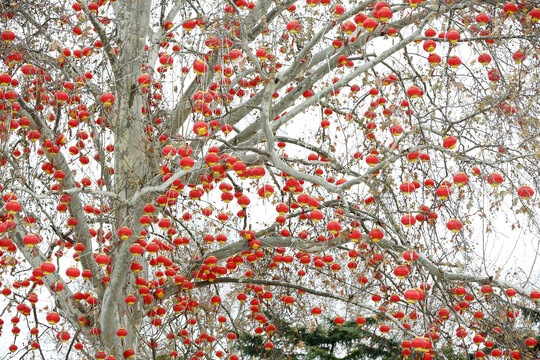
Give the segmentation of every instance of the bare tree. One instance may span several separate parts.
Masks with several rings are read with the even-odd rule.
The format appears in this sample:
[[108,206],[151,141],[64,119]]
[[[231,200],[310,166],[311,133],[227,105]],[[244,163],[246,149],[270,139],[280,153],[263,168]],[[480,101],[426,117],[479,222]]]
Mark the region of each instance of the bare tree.
[[[497,1],[447,0],[417,1],[247,0],[121,0],[111,1],[9,0],[0,5],[2,32],[0,135],[2,214],[0,225],[3,294],[8,302],[1,315],[13,317],[11,331],[4,330],[1,337],[11,343],[9,356],[51,357],[40,348],[46,333],[65,359],[84,357],[154,359],[162,355],[181,358],[239,357],[238,336],[242,331],[260,334],[268,355],[278,338],[268,317],[287,319],[298,326],[313,326],[317,312],[340,321],[375,317],[381,335],[403,340],[403,355],[446,358],[444,349],[467,353],[494,351],[513,358],[530,353],[536,328],[518,315],[517,309],[535,310],[540,297],[538,263],[539,246],[538,181],[540,125],[538,114],[540,6],[536,0],[503,4]],[[511,263],[513,255],[523,256],[519,263]],[[293,348],[290,354],[303,354],[303,348]]]

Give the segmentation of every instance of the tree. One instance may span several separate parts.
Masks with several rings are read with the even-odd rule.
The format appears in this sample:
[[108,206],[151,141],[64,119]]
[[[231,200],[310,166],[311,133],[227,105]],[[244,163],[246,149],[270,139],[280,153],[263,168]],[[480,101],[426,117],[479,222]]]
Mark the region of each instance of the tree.
[[[2,2],[0,144],[2,197],[0,230],[3,312],[2,342],[10,345],[7,357],[120,359],[248,357],[239,334],[249,333],[271,350],[260,349],[260,358],[270,358],[272,349],[293,357],[307,354],[304,345],[285,331],[283,340],[273,335],[274,321],[308,333],[317,329],[316,313],[350,328],[351,322],[376,321],[367,333],[360,331],[354,346],[365,347],[374,336],[399,344],[404,358],[453,358],[499,354],[516,359],[533,355],[539,324],[519,316],[518,307],[533,314],[540,298],[537,259],[539,252],[538,173],[540,153],[538,1],[408,0],[404,1],[264,0],[160,0],[72,1],[29,0]],[[343,357],[355,348],[342,345],[332,356]],[[510,264],[512,253],[524,256]]]
[[[322,324],[318,324],[313,330],[288,324],[281,319],[271,318],[272,324],[276,324],[276,334],[273,339],[279,338],[284,344],[279,343],[268,352],[267,359],[322,359],[326,360],[345,359],[349,360],[356,359],[389,359],[400,357],[401,347],[399,341],[375,334],[377,326],[377,318],[366,318],[366,324],[360,327],[355,321],[350,321],[337,325],[333,319],[326,319]],[[262,351],[265,347],[264,338],[244,332],[240,336],[243,353],[254,358],[259,358]],[[305,354],[292,354],[285,350],[291,347],[296,348],[305,348]]]

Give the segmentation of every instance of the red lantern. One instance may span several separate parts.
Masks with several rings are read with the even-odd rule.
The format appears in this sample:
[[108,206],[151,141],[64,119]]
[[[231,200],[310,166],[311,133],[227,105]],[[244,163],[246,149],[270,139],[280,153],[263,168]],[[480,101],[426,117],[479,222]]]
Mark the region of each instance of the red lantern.
[[371,18],[367,18],[363,23],[363,25],[362,25],[367,32],[373,32],[378,25],[378,23],[375,19]]
[[493,187],[498,187],[503,181],[504,180],[502,175],[498,173],[493,173],[487,177],[487,182]]
[[193,130],[197,135],[202,136],[206,136],[208,133],[208,125],[203,121],[196,121],[194,125]]
[[14,40],[15,38],[16,37],[14,32],[10,30],[6,30],[2,32],[1,36],[2,40],[6,42],[10,42]]
[[40,267],[44,274],[45,275],[47,275],[53,273],[56,269],[55,265],[50,262],[46,262],[42,264],[41,267]]
[[436,194],[441,200],[447,200],[450,196],[452,192],[451,191],[449,187],[443,185],[438,188],[437,187]]
[[341,226],[339,222],[337,221],[330,221],[327,225],[327,229],[330,233],[334,235],[338,233],[341,229]]
[[461,59],[457,56],[452,56],[448,58],[448,65],[452,67],[452,68],[456,68],[460,66],[462,63]]
[[269,198],[274,192],[274,188],[270,185],[265,185],[259,189],[258,192],[259,196],[262,198]]
[[374,242],[377,242],[381,240],[384,236],[384,234],[382,230],[378,228],[374,228],[376,229],[371,230],[368,235],[370,239]]
[[131,229],[127,227],[123,226],[118,232],[119,237],[123,240],[125,241],[126,240],[130,237],[131,237],[132,233]]
[[437,66],[441,63],[442,59],[441,58],[438,54],[433,53],[428,56],[428,62],[433,66]]
[[534,23],[538,22],[540,19],[540,8],[533,8],[529,13],[530,18],[531,16],[531,21]]
[[69,267],[71,268],[66,269],[66,274],[70,279],[74,279],[78,277],[80,275],[80,271],[78,268],[74,267]]
[[[346,35],[350,35],[354,32],[356,31],[356,26],[353,22],[349,21],[345,21],[347,22],[344,22],[341,28],[341,29]],[[337,47],[341,47],[341,45],[340,46]],[[341,44],[341,42],[339,43]]]
[[481,13],[476,16],[476,21],[481,25],[485,25],[489,23],[490,19],[488,15],[484,13]]
[[466,328],[460,327],[456,330],[456,336],[459,338],[463,338],[467,336],[467,333],[465,329]]
[[27,248],[32,248],[39,243],[39,239],[38,236],[34,235],[27,235],[23,237],[23,242]]
[[488,54],[484,53],[480,55],[479,54],[478,60],[481,64],[485,66],[489,64],[492,60],[492,57]]
[[462,228],[462,224],[459,220],[455,219],[451,219],[453,220],[448,221],[447,226],[448,229],[454,233],[455,233],[461,230]]
[[425,337],[416,337],[411,341],[410,345],[415,351],[422,352],[428,351],[431,347],[431,344],[429,339]]
[[127,295],[125,299],[125,303],[130,306],[134,305],[136,303],[137,299],[134,295]]
[[405,215],[401,218],[401,222],[404,226],[409,227],[413,226],[416,222],[416,221],[415,217],[410,214],[406,214],[408,215]]
[[396,275],[399,279],[403,279],[409,275],[409,268],[405,266],[399,266],[395,269],[394,270],[394,275]]
[[314,222],[317,223],[323,219],[324,217],[323,213],[321,211],[317,210],[312,210],[309,215],[309,219]]
[[411,98],[416,98],[422,95],[423,92],[416,86],[411,86],[411,87],[407,89],[407,95]]
[[499,349],[494,349],[493,351],[492,349],[491,355],[496,358],[498,358],[504,353]]
[[115,100],[115,96],[111,93],[103,93],[105,94],[101,95],[100,100],[106,108],[112,106]]
[[457,174],[453,177],[453,179],[454,183],[459,187],[461,187],[468,184],[469,180],[469,178],[465,173],[461,172]]
[[457,142],[457,138],[454,136],[448,136],[444,138],[443,143],[443,147],[447,149],[451,149],[455,148]]
[[51,312],[46,316],[46,320],[50,323],[49,324],[53,325],[59,322],[60,320],[60,316],[55,312]]
[[8,212],[9,214],[13,215],[19,212],[21,209],[22,208],[20,204],[16,201],[10,201],[6,203],[5,208]]
[[534,191],[530,186],[526,185],[524,185],[518,189],[518,196],[522,197],[521,198],[526,200],[534,196]]
[[373,167],[379,163],[379,159],[378,159],[377,155],[373,154],[371,154],[367,156],[365,160],[367,164],[371,167]]
[[523,52],[519,50],[513,54],[513,60],[518,64],[522,62],[522,61],[526,59],[526,54]]
[[143,74],[139,76],[137,80],[139,85],[143,88],[147,88],[151,83],[152,79],[150,75],[148,74]]
[[101,267],[103,267],[109,264],[110,262],[110,257],[104,254],[100,254],[96,256],[95,260],[97,264]]
[[453,44],[457,43],[460,38],[460,34],[459,34],[458,30],[454,29],[450,29],[446,34],[446,38],[449,42]]
[[301,29],[301,26],[299,22],[295,20],[290,20],[292,21],[289,21],[286,27],[289,32],[294,35],[294,34],[298,33]]
[[410,194],[416,190],[416,186],[411,182],[405,182],[399,186],[399,188],[403,194],[407,195]]
[[407,262],[415,261],[418,259],[419,255],[414,251],[405,251],[402,256]]
[[423,49],[428,52],[432,52],[435,50],[436,46],[436,44],[434,40],[428,39],[430,40],[426,40],[423,45]]
[[196,74],[198,75],[202,75],[208,71],[208,67],[204,60],[196,60],[193,65],[193,69]]
[[530,348],[534,348],[537,344],[537,340],[533,338],[528,338],[527,340],[526,338],[525,345],[528,346]]
[[503,6],[503,12],[507,15],[505,16],[510,16],[514,14],[518,11],[517,5],[511,2],[507,3]]
[[123,338],[126,336],[127,336],[128,333],[126,329],[122,327],[123,328],[121,328],[116,331],[116,335],[120,338],[122,339]]
[[404,292],[404,297],[408,303],[415,303],[424,299],[425,296],[423,291],[418,289],[409,289]]

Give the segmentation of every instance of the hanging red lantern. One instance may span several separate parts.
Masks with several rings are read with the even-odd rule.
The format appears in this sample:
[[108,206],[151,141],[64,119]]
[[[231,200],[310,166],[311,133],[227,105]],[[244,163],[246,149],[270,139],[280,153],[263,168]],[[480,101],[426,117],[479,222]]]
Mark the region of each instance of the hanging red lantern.
[[478,60],[481,64],[485,66],[489,64],[492,60],[492,57],[488,54],[484,53],[480,55],[479,54]]
[[412,86],[407,89],[407,95],[411,98],[416,98],[422,95],[423,92],[416,86]]
[[10,201],[6,203],[5,208],[8,212],[9,214],[13,215],[19,212],[22,208],[20,204],[16,201]]
[[511,2],[507,3],[503,6],[503,12],[507,15],[505,16],[510,16],[516,13],[517,13],[518,10],[517,5]]
[[403,259],[407,261],[408,262],[415,261],[417,260],[419,256],[417,252],[415,251],[405,251],[402,255]]
[[443,147],[447,149],[451,149],[455,148],[457,142],[457,138],[454,136],[446,136],[443,141]]
[[121,239],[125,241],[126,240],[130,237],[131,237],[132,233],[131,229],[127,227],[123,226],[125,227],[120,228],[120,230],[118,230],[118,235]]
[[43,272],[44,275],[47,275],[52,273],[55,272],[56,268],[56,266],[50,262],[45,262],[40,267]]
[[115,96],[111,93],[105,93],[101,95],[100,100],[106,108],[112,106],[115,100]]
[[32,248],[39,243],[39,239],[38,236],[34,235],[27,235],[23,237],[23,242],[27,248]]
[[367,156],[365,160],[367,164],[371,167],[373,167],[378,164],[379,164],[379,159],[376,154],[371,154]]
[[526,200],[534,196],[534,191],[531,186],[525,185],[518,189],[518,196],[522,197],[521,198]]
[[368,32],[373,32],[378,25],[378,23],[375,19],[371,18],[367,18],[363,23],[363,28]]
[[193,69],[196,74],[198,75],[202,75],[208,71],[208,67],[204,60],[196,60],[193,65]]
[[423,45],[423,49],[428,52],[432,52],[434,51],[436,47],[436,43],[434,40],[430,39],[429,39],[425,41],[424,41]]
[[455,44],[460,40],[460,35],[458,30],[454,29],[450,29],[446,34],[446,38],[450,43]]
[[269,198],[274,192],[274,188],[270,185],[266,184],[268,185],[265,185],[258,190],[258,193],[261,198]]
[[513,54],[513,57],[512,57],[515,62],[515,63],[519,64],[520,63],[524,60],[526,59],[526,55],[523,51],[519,50]]
[[406,266],[399,266],[395,268],[393,273],[400,279],[403,279],[409,275],[409,268]]
[[418,289],[409,289],[404,292],[404,297],[408,303],[415,303],[420,301],[424,299],[425,295],[424,295],[423,291],[422,291]]
[[531,21],[534,23],[538,23],[536,22],[540,21],[540,8],[535,8],[531,10],[530,11],[528,15],[531,17]]
[[410,214],[406,214],[408,215],[404,215],[401,219],[401,222],[404,226],[409,227],[413,226],[416,222],[416,218],[412,215]]
[[78,268],[74,267],[69,267],[71,268],[66,269],[66,274],[69,278],[73,280],[74,279],[80,276],[80,271]]
[[95,258],[96,263],[101,267],[107,266],[110,262],[110,260],[109,256],[106,255],[102,253],[102,254],[97,255]]
[[4,42],[10,42],[14,40],[15,40],[16,37],[14,32],[10,30],[6,30],[2,32],[1,37]]
[[208,133],[208,125],[203,121],[196,121],[194,125],[193,130],[197,135],[202,136],[206,136]]
[[152,79],[150,75],[148,74],[143,74],[139,76],[137,80],[138,84],[143,88],[147,88],[151,83]]
[[374,242],[377,242],[381,240],[384,236],[384,234],[382,230],[378,228],[374,228],[376,229],[371,230],[368,235],[370,239]]
[[334,235],[341,231],[341,226],[339,222],[337,221],[330,221],[327,225],[327,229],[330,233]]
[[411,182],[405,182],[400,185],[400,190],[403,194],[407,195],[413,193],[416,189],[415,185]]
[[[346,35],[350,35],[354,32],[356,31],[356,26],[353,22],[349,21],[347,21],[342,24],[341,29]],[[341,46],[342,45],[338,46],[341,47]]]
[[317,210],[312,210],[309,215],[309,219],[314,222],[317,223],[322,220],[323,220],[324,216],[324,215],[321,211]]
[[487,177],[487,182],[493,187],[497,187],[502,183],[504,179],[502,175],[496,172],[494,173],[493,173]]
[[59,322],[60,321],[60,317],[56,312],[52,312],[48,314],[47,313],[46,320],[47,320],[49,324],[53,325]]
[[301,30],[301,26],[299,22],[295,20],[290,20],[292,21],[289,21],[286,27],[289,32],[294,35],[295,34],[296,34]]
[[485,25],[489,23],[490,19],[488,15],[484,13],[481,13],[476,16],[476,22],[477,22],[481,25]]
[[454,233],[455,233],[461,230],[463,225],[462,224],[459,220],[455,219],[450,219],[452,220],[448,221],[447,225],[446,225],[448,229]]
[[128,333],[126,329],[122,327],[116,331],[116,335],[120,338],[122,339],[127,336]]
[[438,188],[437,187],[436,194],[441,200],[447,200],[450,196],[452,193],[449,187],[443,185]]
[[525,345],[532,349],[533,348],[537,345],[537,340],[533,338],[529,338],[525,340]]
[[459,67],[462,63],[461,59],[457,56],[452,56],[448,58],[448,65],[453,68],[455,68]]
[[441,62],[442,61],[441,57],[437,54],[435,53],[431,53],[428,57],[428,62],[433,66],[438,66]]
[[469,182],[469,178],[465,173],[461,172],[457,174],[453,177],[453,179],[454,183],[459,187],[461,187],[467,185]]

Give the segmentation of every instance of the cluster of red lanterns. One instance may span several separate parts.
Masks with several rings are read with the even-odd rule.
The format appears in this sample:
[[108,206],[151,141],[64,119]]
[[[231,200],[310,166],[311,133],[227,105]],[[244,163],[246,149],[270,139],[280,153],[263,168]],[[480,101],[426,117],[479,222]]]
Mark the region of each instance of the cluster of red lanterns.
[[[125,297],[125,305],[134,306],[141,298],[147,305],[167,295],[163,287],[166,281],[174,282],[180,289],[188,291],[195,286],[188,278],[178,275],[178,269],[166,254],[174,250],[173,245],[187,245],[191,240],[186,236],[179,236],[170,219],[157,215],[155,205],[147,204],[140,219],[144,233],[134,234],[132,228],[125,226],[118,228],[115,239],[126,242],[139,238],[128,248],[134,259],[130,269],[136,276],[138,291]],[[207,152],[202,163],[210,172],[200,177],[204,187],[189,187],[189,198],[196,201],[219,182],[221,200],[226,204],[236,198],[242,215],[251,202],[249,195],[237,191],[227,182],[221,181],[226,168],[231,168],[240,178],[253,180],[257,194],[268,202],[275,193],[275,186],[257,181],[266,175],[263,167],[250,167],[241,161],[220,154],[218,149]],[[327,210],[321,211],[319,201],[304,192],[303,183],[284,174],[285,186],[281,189],[294,200],[289,203],[279,203],[276,207],[278,224],[283,225],[294,215],[291,210],[300,210],[299,220],[309,220],[315,225],[319,223],[328,233],[316,237],[321,243],[341,233],[345,225],[342,212],[336,211],[334,219]],[[265,257],[268,252],[261,249],[263,240],[256,239],[254,231],[246,230],[239,234],[246,240],[250,250],[222,261],[214,256],[205,257],[193,278],[203,281],[213,281],[245,263],[252,263]],[[344,21],[339,28],[348,40],[333,39],[332,47],[339,49],[352,40],[359,27],[370,33],[383,25],[393,17],[390,4],[382,1],[376,3],[369,15],[359,14],[351,21]],[[308,254],[298,253],[296,258],[277,249],[269,269],[296,261],[306,266],[312,264],[319,271],[324,268],[337,272],[342,268],[330,255],[312,257]],[[197,164],[191,156],[193,151],[187,144],[177,148],[169,144],[160,149],[165,162],[179,156],[178,164],[187,172]],[[231,125],[203,120],[193,121],[192,136],[209,138],[221,126],[225,135],[232,131]],[[54,91],[51,101],[58,105],[73,104],[75,85],[83,87],[89,77],[82,77],[74,83],[64,83],[62,90]],[[161,211],[183,197],[181,192],[185,185],[179,179],[155,201]],[[419,254],[410,249],[402,254],[403,264],[393,267],[393,275],[404,281],[414,270],[412,262],[418,260]],[[411,355],[410,349],[424,354],[424,360],[431,353],[433,337],[427,336],[414,339],[403,346],[403,356]],[[208,104],[215,100],[214,95],[200,92],[194,95],[194,113],[209,117],[213,115]],[[253,318],[262,323],[266,322],[259,310],[259,301],[270,301],[272,294],[260,288],[251,302]],[[146,256],[151,266],[161,266],[165,269],[156,271],[157,280],[147,280],[139,276],[143,266],[135,259]],[[407,213],[400,219],[406,228],[435,214],[426,205],[419,214]],[[426,298],[425,288],[419,287],[403,291],[403,297],[409,304],[417,304]],[[68,278],[89,280],[95,275],[90,270],[77,266],[70,266],[64,272]],[[349,268],[352,272],[359,267],[357,260],[369,246],[363,243],[348,252],[350,259]],[[431,65],[438,65],[442,60],[434,51],[438,43],[429,38],[423,44],[423,49],[430,54],[428,60]],[[112,260],[104,246],[93,256],[98,268],[109,269]],[[160,82],[144,71],[136,80],[144,93]],[[151,225],[163,230],[171,241],[144,241]],[[196,76],[203,77],[208,73],[209,58],[202,56],[192,64]],[[70,127],[75,128],[90,117],[89,109],[80,107],[70,121]],[[239,9],[252,9],[256,4],[243,0],[235,0],[235,6],[228,4],[224,11],[231,16]],[[442,183],[434,192],[440,202],[450,199],[452,195],[451,183]],[[66,177],[66,173],[54,167],[51,162],[41,168],[61,184]],[[56,272],[56,266],[51,262],[44,262],[33,275],[37,279]],[[405,195],[411,195],[422,186],[419,181],[404,181],[398,188]],[[5,202],[5,210],[13,218],[23,210],[16,198]],[[21,240],[28,249],[38,246],[41,241],[40,235],[28,233]],[[482,178],[493,187],[501,186],[505,179],[500,173],[494,172]],[[102,108],[109,109],[115,105],[115,95],[106,91],[99,98]],[[523,201],[529,201],[536,194],[531,186],[523,185],[516,192]],[[453,183],[459,188],[469,185],[470,179],[463,171],[453,175]],[[370,229],[368,237],[374,244],[385,238],[384,227]],[[290,20],[286,26],[287,32],[295,37],[303,31],[299,20]],[[76,301],[85,300],[88,306],[97,306],[98,300],[94,295],[78,293],[73,294]],[[442,35],[450,44],[457,44],[461,39],[460,32],[454,28]],[[206,24],[202,19],[185,21],[182,26],[187,33]],[[204,241],[207,245],[226,242],[228,236],[205,234]],[[442,146],[446,152],[458,146],[458,139],[451,135],[443,139]],[[425,94],[419,86],[411,86],[405,91],[410,99],[419,99]],[[77,156],[84,147],[84,133],[78,132],[79,144],[68,148],[72,156]],[[462,288],[456,288],[456,295],[464,298],[454,310],[463,312],[467,307],[467,295]],[[212,49],[231,46],[224,40],[210,37],[206,45]],[[178,300],[173,310],[179,312],[198,307],[186,300]],[[371,167],[380,164],[379,153],[374,150],[365,157],[365,162]],[[464,227],[460,219],[451,219],[446,224],[448,231],[459,232]],[[67,140],[46,140],[45,146],[54,154]],[[159,62],[165,69],[173,65],[175,57],[160,52]],[[270,49],[260,48],[255,53],[261,62],[273,60]],[[393,123],[387,128],[397,140],[404,132],[403,125]],[[40,72],[34,65],[27,64],[21,67],[21,72],[28,78]],[[31,129],[24,133],[29,142],[36,142],[46,135]],[[241,50],[232,49],[224,56],[227,61],[235,61],[243,57]],[[152,325],[159,326],[166,309],[160,307],[152,317]],[[0,87],[13,86],[14,79],[8,74],[0,74]],[[429,160],[429,155],[412,152],[406,155],[408,161]],[[55,312],[49,312],[45,318],[52,326],[60,323],[62,318]],[[507,3],[503,9],[506,16],[511,16],[520,11],[514,3]],[[341,4],[331,7],[332,15],[338,19],[347,11]],[[2,41],[8,43],[17,40],[13,31],[5,30],[1,36]],[[383,255],[376,253],[366,263],[374,267],[383,262]],[[57,208],[60,213],[69,210],[70,198],[62,198]],[[512,57],[517,64],[526,60],[526,53],[518,49]],[[11,90],[3,94],[6,100],[15,104],[19,95]],[[487,14],[479,14],[475,20],[482,26],[492,21]],[[352,242],[358,242],[362,237],[356,227],[348,235]],[[478,58],[479,64],[488,65],[492,60],[490,54],[481,54]],[[447,63],[454,68],[461,64],[461,58],[450,55]],[[90,12],[97,14],[102,3],[91,2],[87,7]],[[70,337],[68,331],[57,331],[58,341],[68,341]],[[294,304],[296,299],[285,294],[280,300],[287,306]],[[540,10],[532,9],[529,13],[532,22],[540,20]],[[72,247],[78,255],[86,250],[82,243],[76,243]],[[121,326],[115,333],[121,339],[128,335],[128,330]],[[487,73],[491,81],[500,80],[500,74],[492,70]],[[76,218],[68,218],[66,225],[73,228],[80,225]],[[233,73],[232,68],[215,68],[229,78]],[[466,328],[458,328],[455,334],[459,339],[467,336]],[[88,55],[87,49],[74,51],[75,59]],[[0,233],[4,234],[11,228],[6,221],[0,224]],[[23,128],[28,128],[30,120],[20,117],[18,124]],[[218,295],[209,300],[214,307],[218,307],[222,300]],[[319,4],[327,5],[329,1],[307,0],[310,7]],[[448,309],[441,309],[438,316],[444,320],[450,316]],[[186,211],[181,219],[186,223],[193,218],[193,213]],[[229,220],[229,215],[221,212],[216,218],[225,223]],[[535,302],[540,300],[540,292],[534,291],[528,295]],[[95,207],[86,204],[84,211],[88,214],[96,214]],[[394,75],[384,78],[384,86],[396,82]],[[206,218],[212,216],[212,208],[199,209]],[[491,287],[484,286],[481,291],[487,298],[492,292]],[[2,248],[11,249],[13,244],[2,238]],[[265,341],[264,347],[268,352],[274,348],[272,341]],[[270,325],[257,328],[270,334],[274,331]],[[344,317],[336,317],[334,321],[339,327],[345,323]],[[164,179],[173,175],[166,165],[163,170]],[[376,87],[368,91],[373,98],[381,93]],[[310,310],[315,317],[323,312],[318,306]],[[130,358],[135,354],[132,349],[125,349],[124,357]],[[422,0],[408,0],[410,7],[415,8]],[[303,97],[311,98],[315,90],[304,90]],[[383,110],[384,116],[391,116],[394,109],[388,107]],[[432,179],[426,179],[424,185],[428,188],[436,185]],[[378,329],[383,333],[390,331],[390,326],[383,324]],[[536,339],[527,339],[525,343],[530,347],[536,346]],[[349,58],[344,55],[337,62],[349,65]],[[326,161],[316,155],[308,157],[308,161]],[[380,96],[375,106],[383,106],[387,100]],[[389,300],[398,304],[401,298],[396,293]],[[516,296],[516,290],[506,289],[507,297]],[[67,48],[62,51],[64,60],[72,55]],[[490,353],[495,357],[503,355],[501,350],[495,349]],[[366,322],[366,318],[358,317],[355,322],[360,326]],[[425,35],[432,38],[437,33],[431,28]],[[62,291],[63,283],[52,284],[57,291]],[[27,299],[32,303],[38,302],[35,293]],[[364,284],[370,281],[363,275],[358,281]],[[95,358],[106,358],[105,353],[99,351]],[[246,301],[248,297],[240,293],[238,301]],[[173,29],[174,23],[164,24],[166,30]],[[115,150],[111,144],[105,149],[112,154]],[[291,233],[285,229],[280,233],[287,238]],[[323,120],[323,128],[330,127],[330,121]],[[310,235],[305,231],[298,236],[305,239]],[[306,276],[306,270],[298,270],[298,276]],[[30,311],[21,306],[19,312],[26,314]],[[377,126],[372,121],[367,129],[372,130]],[[194,318],[189,320],[189,326],[197,325]],[[360,87],[350,87],[353,93],[360,91]],[[248,271],[244,274],[248,279],[255,273]],[[83,345],[77,342],[74,349],[81,350]],[[405,99],[401,106],[408,108],[409,102]],[[379,303],[382,299],[378,294],[373,300]],[[293,13],[297,6],[291,5],[288,10]],[[32,348],[39,349],[39,344],[32,342]],[[341,179],[333,182],[339,185],[346,181]],[[485,342],[478,334],[475,341]],[[511,356],[516,359],[519,353],[512,352]],[[474,318],[480,319],[483,314],[477,313]],[[219,323],[228,321],[223,315]],[[324,116],[331,116],[333,112],[327,111]],[[12,345],[9,350],[16,351],[17,347]],[[233,360],[238,357],[232,354],[229,359]],[[91,329],[95,335],[100,329]],[[365,115],[371,118],[374,112]],[[161,143],[168,142],[166,136]],[[235,95],[242,96],[239,90]]]

